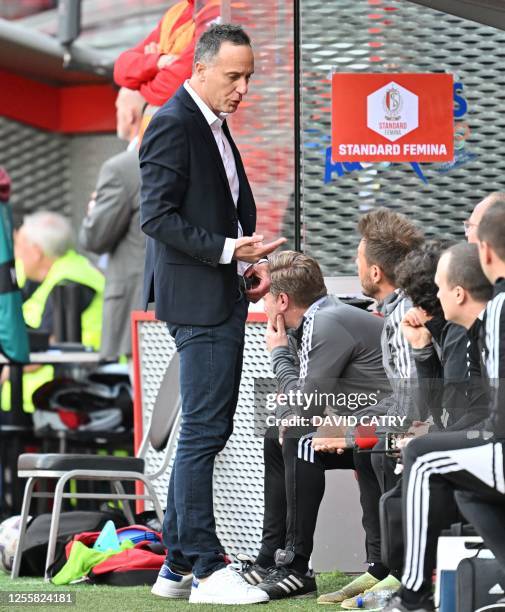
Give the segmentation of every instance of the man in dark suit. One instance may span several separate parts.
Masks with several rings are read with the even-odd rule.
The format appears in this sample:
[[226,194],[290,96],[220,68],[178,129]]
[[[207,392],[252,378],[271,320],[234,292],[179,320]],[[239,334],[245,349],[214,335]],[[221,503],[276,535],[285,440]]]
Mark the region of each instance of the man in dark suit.
[[240,27],[218,24],[203,34],[196,47],[192,77],[153,118],[145,134],[140,152],[142,184],[141,195],[141,225],[148,238],[147,246],[144,302],[155,301],[157,318],[166,321],[180,356],[180,381],[183,415],[176,457],[171,475],[164,526],[164,540],[169,552],[153,590],[156,595],[173,598],[190,597],[191,603],[241,604],[262,602],[268,599],[264,592],[250,585],[225,564],[223,548],[216,534],[213,512],[212,481],[215,456],[223,449],[232,431],[240,381],[247,305],[245,273],[257,286],[249,294],[250,299],[259,299],[268,289],[267,264],[255,263],[283,243],[283,238],[264,246],[260,235],[255,237],[256,207],[240,156],[226,124],[225,115],[235,112],[248,89],[249,80],[254,70],[254,59],[249,38]]

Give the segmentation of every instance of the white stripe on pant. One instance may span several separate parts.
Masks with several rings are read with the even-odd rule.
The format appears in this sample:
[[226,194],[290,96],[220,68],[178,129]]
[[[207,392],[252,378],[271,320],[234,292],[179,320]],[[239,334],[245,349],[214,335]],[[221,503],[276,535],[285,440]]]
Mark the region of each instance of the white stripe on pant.
[[430,493],[429,480],[432,475],[441,475],[461,471],[466,471],[500,493],[505,494],[505,480],[503,470],[503,449],[501,443],[488,443],[481,446],[462,449],[438,451],[427,453],[418,457],[411,469],[408,485],[406,502],[407,514],[405,518],[407,540],[404,572],[402,582],[406,588],[416,591],[421,588],[423,581],[430,501]]

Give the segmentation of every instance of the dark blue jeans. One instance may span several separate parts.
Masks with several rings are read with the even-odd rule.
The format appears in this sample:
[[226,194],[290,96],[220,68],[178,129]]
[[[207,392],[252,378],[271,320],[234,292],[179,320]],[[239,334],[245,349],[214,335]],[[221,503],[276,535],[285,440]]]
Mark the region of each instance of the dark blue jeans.
[[242,366],[245,321],[247,316],[247,301],[242,297],[236,302],[233,312],[227,320],[216,326],[184,326],[168,324],[169,331],[175,340],[180,359],[180,384],[182,404],[182,419],[177,449],[169,485],[163,528],[163,540],[168,549],[167,561],[171,568],[192,571],[197,578],[202,578],[225,566],[224,559],[224,550],[216,534],[213,507],[213,472],[215,456],[224,448],[233,430],[233,419],[237,403]]

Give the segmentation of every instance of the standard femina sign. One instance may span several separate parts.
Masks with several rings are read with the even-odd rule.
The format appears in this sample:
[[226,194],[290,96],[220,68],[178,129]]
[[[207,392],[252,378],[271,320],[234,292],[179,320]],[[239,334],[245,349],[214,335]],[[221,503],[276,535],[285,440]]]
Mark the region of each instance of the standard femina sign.
[[452,161],[454,156],[453,93],[452,75],[441,74],[340,74],[334,73],[332,83],[332,158],[334,162],[441,162]]

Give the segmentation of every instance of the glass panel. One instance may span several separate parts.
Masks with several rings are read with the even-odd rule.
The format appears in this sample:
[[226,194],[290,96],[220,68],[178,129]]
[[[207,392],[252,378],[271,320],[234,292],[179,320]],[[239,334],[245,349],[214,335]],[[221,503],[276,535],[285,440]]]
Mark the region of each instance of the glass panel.
[[[505,161],[501,153],[505,121],[502,110],[505,80],[502,68],[505,51],[505,32],[448,15],[402,0],[343,0],[324,2],[317,0],[301,0],[302,162],[303,249],[319,260],[326,276],[356,273],[354,259],[358,238],[355,227],[360,213],[374,207],[387,206],[408,214],[420,224],[429,236],[463,238],[463,221],[482,196],[494,190],[503,190]],[[331,128],[331,73],[333,69],[343,72],[447,72],[453,74],[456,87],[454,98],[456,129],[456,164],[394,164],[332,165],[329,152]]]
[[239,2],[224,0],[222,10],[223,21],[241,24],[251,37],[255,53],[255,73],[251,81],[249,92],[236,114],[229,118],[231,130],[239,148],[251,183],[258,210],[257,232],[265,235],[265,239],[269,240],[281,234],[294,239],[294,142],[293,113],[293,3],[268,0],[243,0]]

